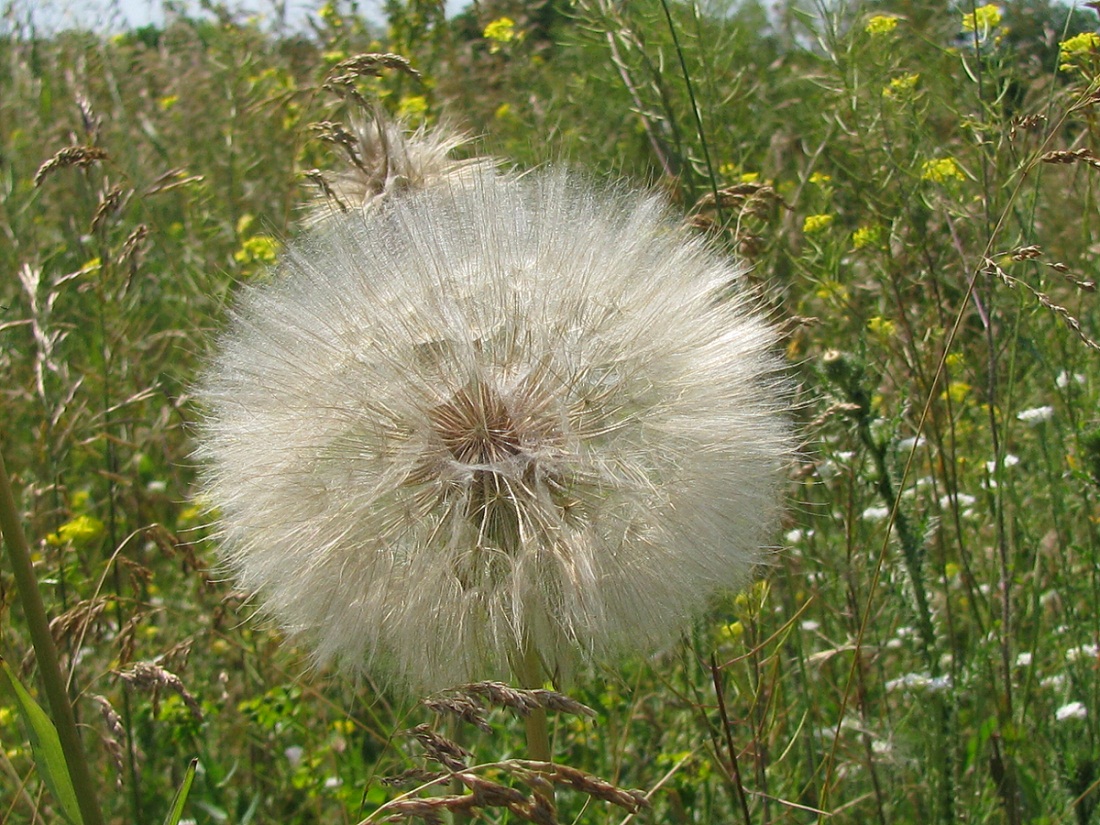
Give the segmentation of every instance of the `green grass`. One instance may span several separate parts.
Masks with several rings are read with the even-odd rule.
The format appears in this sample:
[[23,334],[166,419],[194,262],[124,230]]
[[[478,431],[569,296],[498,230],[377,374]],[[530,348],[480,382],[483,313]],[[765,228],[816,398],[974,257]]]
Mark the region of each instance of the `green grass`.
[[[108,37],[70,31],[42,37],[9,21],[0,48],[0,359],[3,454],[13,483],[108,822],[162,822],[194,756],[200,762],[184,815],[197,822],[358,822],[397,792],[378,780],[421,764],[419,745],[401,731],[436,719],[428,710],[308,665],[308,652],[287,648],[220,575],[193,492],[189,388],[239,283],[261,277],[279,242],[299,231],[309,169],[332,167],[334,156],[309,125],[348,116],[340,99],[321,89],[329,67],[353,53],[391,51],[407,56],[425,80],[394,74],[363,81],[360,90],[414,120],[453,120],[490,152],[524,168],[554,161],[663,190],[701,230],[749,262],[784,332],[804,448],[791,474],[789,517],[766,582],[718,606],[681,646],[659,657],[579,672],[567,691],[598,715],[552,719],[557,761],[652,795],[638,822],[1100,822],[1100,424],[1099,315],[1094,292],[1100,147],[1096,111],[1100,50],[1095,15],[1033,0],[980,10],[971,31],[962,23],[973,7],[914,2],[722,7],[717,4],[490,1],[447,22],[434,3],[393,1],[386,33],[373,33],[343,5],[325,5],[308,33],[275,35],[228,12]],[[0,824],[56,820],[56,808],[37,771],[12,699],[0,702]],[[28,630],[7,563],[0,568],[0,653],[29,687],[38,685]],[[463,742],[486,764],[522,754],[523,722],[496,712],[493,735],[463,730]],[[622,822],[626,814],[577,792],[558,791],[562,822]],[[94,146],[103,159],[35,174],[60,149]],[[485,39],[484,26],[509,16],[513,38]],[[136,663],[153,662],[180,681],[135,676]]]

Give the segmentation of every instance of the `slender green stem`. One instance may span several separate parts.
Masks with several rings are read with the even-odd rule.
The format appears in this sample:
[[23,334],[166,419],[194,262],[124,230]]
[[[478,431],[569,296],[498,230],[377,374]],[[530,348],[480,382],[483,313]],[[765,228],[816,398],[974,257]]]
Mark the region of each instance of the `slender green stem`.
[[104,821],[99,806],[95,785],[92,781],[64,678],[33,568],[29,547],[23,531],[10,482],[0,449],[0,528],[11,558],[17,589],[29,628],[41,677],[75,792],[84,825],[103,825]]
[[[529,759],[546,762],[552,761],[552,753],[549,739],[546,709],[540,707],[531,711],[525,719],[526,733]],[[515,665],[516,676],[522,688],[529,690],[542,688],[542,668],[537,651],[527,638],[525,639],[523,647]]]

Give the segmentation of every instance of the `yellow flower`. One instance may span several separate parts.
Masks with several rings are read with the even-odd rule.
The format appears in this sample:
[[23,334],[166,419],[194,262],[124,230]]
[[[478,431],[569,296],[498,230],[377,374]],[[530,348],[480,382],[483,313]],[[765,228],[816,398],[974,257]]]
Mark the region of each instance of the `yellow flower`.
[[509,43],[516,39],[515,22],[510,18],[505,16],[490,22],[483,31],[484,38],[491,41],[490,52],[494,53],[500,50],[503,44]]
[[1094,60],[1100,52],[1100,35],[1094,32],[1084,32],[1059,43],[1059,68],[1063,71],[1069,71],[1079,67],[1084,67],[1090,60]]
[[831,176],[820,172],[814,172],[809,179],[809,183],[817,185],[822,185],[831,181]]
[[256,235],[243,240],[240,247],[234,254],[234,259],[239,263],[245,264],[258,263],[266,264],[275,262],[277,256],[278,242],[272,237],[265,235]]
[[742,183],[757,183],[761,175],[757,172],[747,172],[740,175],[739,180]]
[[921,170],[921,179],[937,183],[944,183],[950,180],[965,180],[965,177],[957,163],[952,157],[924,161]]
[[903,75],[893,79],[883,90],[883,97],[903,99],[909,96],[915,89],[920,78],[919,73],[912,73]]
[[166,95],[168,96],[161,97],[158,102],[159,107],[162,111],[166,111],[174,107],[178,103],[179,99],[178,95]]
[[874,335],[881,338],[889,338],[894,336],[897,331],[896,323],[889,319],[879,316],[869,318],[868,325],[869,331]]
[[895,30],[898,22],[898,18],[890,15],[874,15],[868,21],[865,27],[865,31],[872,36],[887,34]]
[[105,531],[105,525],[99,520],[89,515],[80,515],[60,526],[57,532],[47,535],[47,542],[53,546],[60,546],[68,544],[78,545],[85,545],[101,537]]
[[832,224],[834,220],[834,216],[829,214],[815,214],[806,217],[803,224],[803,232],[806,234],[813,234],[825,229]]
[[428,109],[428,100],[422,95],[414,95],[401,98],[398,108],[398,115],[403,119],[407,121],[418,122],[422,120]]
[[949,369],[957,369],[964,365],[965,359],[960,353],[949,353],[945,361],[946,365]]
[[952,381],[941,395],[941,400],[949,400],[954,404],[961,404],[970,392],[972,388],[968,383],[960,381]]
[[986,4],[976,9],[971,13],[964,14],[962,22],[964,31],[971,32],[976,32],[983,38],[993,29],[1000,25],[1002,18],[1001,8],[994,4]]
[[861,226],[852,234],[852,244],[855,249],[861,249],[872,246],[879,246],[881,235],[881,227],[877,226]]
[[849,293],[846,286],[838,281],[830,279],[826,279],[821,282],[815,291],[815,296],[824,301],[841,304],[846,304],[849,300]]
[[730,641],[737,641],[744,635],[744,628],[742,622],[735,621],[727,625],[722,626],[719,631],[721,636]]
[[336,7],[336,3],[331,1],[323,4],[318,13],[319,17],[328,25],[334,28],[342,27],[344,21]]

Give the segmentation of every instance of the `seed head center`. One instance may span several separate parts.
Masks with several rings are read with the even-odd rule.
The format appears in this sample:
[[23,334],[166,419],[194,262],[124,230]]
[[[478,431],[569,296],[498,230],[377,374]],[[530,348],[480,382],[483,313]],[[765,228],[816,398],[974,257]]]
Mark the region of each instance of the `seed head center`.
[[434,427],[444,445],[457,461],[472,464],[489,464],[518,454],[523,449],[517,422],[498,392],[483,381],[476,381],[454,394],[453,398],[433,410],[431,416]]

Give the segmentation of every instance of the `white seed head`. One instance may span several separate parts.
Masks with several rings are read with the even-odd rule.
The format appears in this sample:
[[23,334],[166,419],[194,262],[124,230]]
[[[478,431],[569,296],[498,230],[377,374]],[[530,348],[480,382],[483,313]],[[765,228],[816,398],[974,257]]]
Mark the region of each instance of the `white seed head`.
[[219,512],[220,538],[229,567],[282,627],[311,641],[318,657],[424,690],[508,674],[510,658],[529,643],[550,671],[567,666],[573,652],[599,657],[658,647],[674,638],[717,590],[744,585],[777,523],[783,470],[791,445],[773,330],[738,287],[740,270],[674,225],[658,199],[624,191],[599,192],[564,173],[488,175],[459,178],[388,200],[379,208],[328,219],[290,249],[270,282],[246,290],[198,393],[205,408],[197,453],[205,464],[204,492]]

